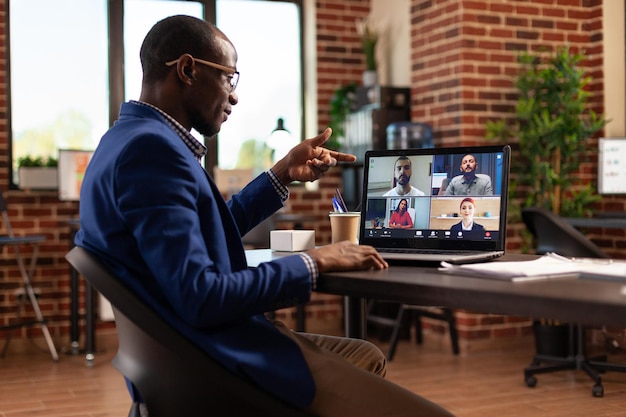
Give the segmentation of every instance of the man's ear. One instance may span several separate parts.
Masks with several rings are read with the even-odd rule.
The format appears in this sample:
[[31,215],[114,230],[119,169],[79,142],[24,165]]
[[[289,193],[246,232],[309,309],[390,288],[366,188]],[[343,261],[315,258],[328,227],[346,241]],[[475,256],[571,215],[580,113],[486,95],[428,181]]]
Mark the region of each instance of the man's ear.
[[194,62],[192,57],[188,54],[183,54],[179,59],[177,65],[177,70],[178,76],[182,81],[186,83],[192,80],[196,80],[193,72]]
[[183,72],[188,78],[192,80],[196,80],[196,78],[194,75],[191,67],[185,67],[183,70]]

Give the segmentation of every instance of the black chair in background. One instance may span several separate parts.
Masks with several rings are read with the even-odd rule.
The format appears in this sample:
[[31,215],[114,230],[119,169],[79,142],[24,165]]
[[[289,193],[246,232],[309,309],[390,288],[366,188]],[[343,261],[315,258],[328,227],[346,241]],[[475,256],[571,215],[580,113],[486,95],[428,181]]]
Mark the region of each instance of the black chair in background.
[[[371,300],[368,303],[368,311],[367,322],[385,328],[391,328],[390,345],[386,356],[389,361],[393,360],[397,346],[398,341],[402,335],[402,328],[410,329],[411,325],[415,323],[415,336],[417,344],[422,344],[423,340],[422,317],[426,317],[447,323],[453,352],[457,356],[459,353],[458,332],[456,326],[456,322],[453,310],[447,307],[430,307],[406,304],[389,303]],[[392,307],[397,305],[397,313],[394,318],[388,316],[388,314],[377,314],[373,309],[385,305]]]
[[554,252],[564,256],[573,257],[609,258],[609,256],[583,234],[557,215],[546,209],[539,207],[530,207],[522,210],[522,218],[526,226],[536,239],[536,254],[543,254]]
[[394,325],[391,337],[390,345],[387,357],[390,362],[394,357],[401,328],[405,315],[409,314],[408,326],[415,322],[415,335],[417,344],[422,344],[423,340],[421,317],[426,317],[447,323],[453,352],[455,355],[459,355],[458,332],[456,326],[456,322],[453,310],[447,307],[425,307],[406,304],[401,304]]
[[[522,218],[526,226],[536,239],[536,254],[543,254],[551,252],[568,257],[579,257],[607,259],[610,257],[584,235],[557,215],[545,209],[538,207],[522,209]],[[530,366],[524,370],[525,381],[528,387],[534,387],[537,382],[535,375],[550,372],[569,369],[583,370],[595,381],[592,391],[593,396],[602,398],[604,391],[601,378],[598,373],[609,370],[626,372],[626,365],[608,363],[605,355],[588,359],[585,353],[585,328],[579,324],[570,324],[568,335],[568,353],[565,357],[540,354],[535,355]]]
[[[42,313],[38,301],[38,292],[32,287],[32,278],[34,274],[37,263],[39,251],[39,245],[46,240],[46,235],[15,236],[13,232],[8,214],[8,204],[0,192],[0,212],[2,216],[3,224],[7,234],[0,237],[0,247],[8,246],[13,249],[14,257],[22,277],[22,285],[16,292],[16,296],[18,301],[16,322],[6,325],[0,326],[0,330],[4,330],[8,333],[0,356],[4,357],[8,348],[13,333],[16,329],[27,326],[40,326],[42,330],[45,340],[53,360],[57,361],[59,357],[51,335],[47,326],[47,322]],[[27,267],[24,257],[20,251],[20,246],[28,246],[32,247],[32,252],[30,260]],[[24,319],[23,316],[28,301],[31,305],[35,315],[35,319]]]
[[[92,253],[81,247],[75,247],[65,256],[70,264],[98,291],[112,303],[118,335],[119,349],[113,360],[114,366],[138,389],[145,403],[150,417],[209,416],[310,416],[303,411],[295,409],[223,367],[166,322],[106,270]],[[138,416],[138,405],[133,403],[129,416]]]

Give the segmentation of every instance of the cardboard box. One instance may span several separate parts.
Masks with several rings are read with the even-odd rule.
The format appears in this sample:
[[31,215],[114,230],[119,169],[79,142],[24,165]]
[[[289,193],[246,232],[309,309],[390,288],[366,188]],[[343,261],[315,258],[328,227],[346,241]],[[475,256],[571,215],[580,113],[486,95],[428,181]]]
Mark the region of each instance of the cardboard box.
[[315,247],[315,230],[274,230],[270,232],[270,247],[272,250],[294,252],[312,249]]

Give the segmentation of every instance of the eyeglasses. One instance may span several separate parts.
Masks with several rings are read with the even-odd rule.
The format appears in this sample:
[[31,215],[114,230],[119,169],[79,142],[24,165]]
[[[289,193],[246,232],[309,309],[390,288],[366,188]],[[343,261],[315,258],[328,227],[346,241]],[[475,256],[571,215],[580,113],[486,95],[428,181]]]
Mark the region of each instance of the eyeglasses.
[[[231,87],[231,91],[234,91],[236,89],[238,82],[240,73],[236,69],[225,66],[212,62],[197,58],[191,57],[195,61],[204,65],[212,67],[223,71],[228,74],[229,83]],[[164,64],[167,66],[171,66],[177,63],[180,58],[175,60],[169,61]]]

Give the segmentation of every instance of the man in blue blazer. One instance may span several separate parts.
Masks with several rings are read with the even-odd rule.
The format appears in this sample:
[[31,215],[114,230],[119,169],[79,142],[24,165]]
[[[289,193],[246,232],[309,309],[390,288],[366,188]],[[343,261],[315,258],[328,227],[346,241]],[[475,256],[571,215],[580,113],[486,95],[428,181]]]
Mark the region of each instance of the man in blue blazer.
[[307,301],[320,271],[387,268],[387,264],[372,247],[343,242],[271,261],[249,269],[240,237],[282,206],[288,195],[287,185],[294,181],[313,181],[339,161],[354,161],[355,157],[323,148],[331,133],[329,128],[314,139],[305,140],[267,172],[261,174],[226,204],[215,184],[199,163],[206,150],[189,132],[193,127],[205,136],[215,136],[238,100],[235,90],[238,77],[236,49],[224,34],[207,22],[186,16],[174,16],[158,22],[146,36],[140,54],[144,74],[140,99],[122,104],[118,122],[102,137],[85,174],[80,199],[80,227],[75,243],[96,253],[119,278],[168,321],[227,368],[296,407],[320,416],[371,415],[449,415],[443,409],[383,379],[385,364],[381,351],[369,342],[293,332],[281,324],[268,321],[263,313]]

